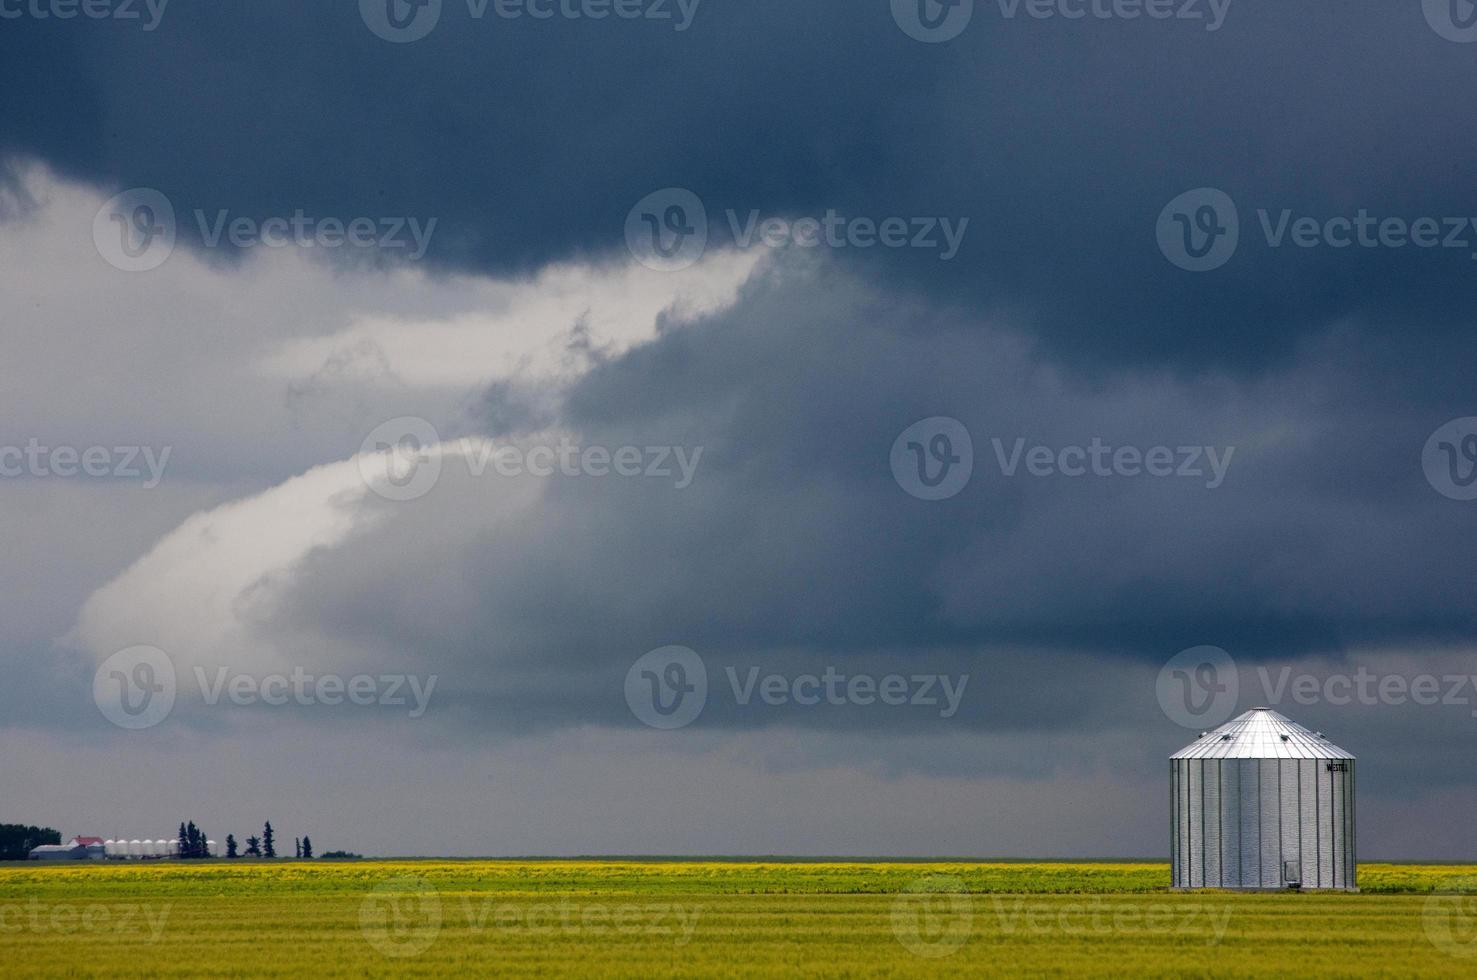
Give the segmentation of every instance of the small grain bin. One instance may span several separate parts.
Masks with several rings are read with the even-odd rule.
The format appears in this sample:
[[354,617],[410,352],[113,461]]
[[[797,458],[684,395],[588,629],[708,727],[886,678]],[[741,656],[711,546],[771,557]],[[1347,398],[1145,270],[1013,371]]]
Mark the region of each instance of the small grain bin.
[[1252,709],[1201,737],[1171,757],[1172,819],[1172,885],[1177,888],[1279,889],[1287,888],[1357,890],[1355,814],[1355,756],[1267,707]]

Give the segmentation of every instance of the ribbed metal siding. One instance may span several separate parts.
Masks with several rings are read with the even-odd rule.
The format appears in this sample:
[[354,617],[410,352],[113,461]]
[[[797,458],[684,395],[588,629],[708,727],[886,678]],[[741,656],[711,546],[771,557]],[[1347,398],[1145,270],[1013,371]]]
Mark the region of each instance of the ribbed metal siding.
[[1341,771],[1328,771],[1334,763],[1329,763],[1324,765],[1329,785],[1329,825],[1331,887],[1337,888],[1345,887],[1347,883],[1347,873],[1344,848],[1344,779],[1346,774]]
[[[1280,787],[1279,823],[1280,827],[1280,862],[1302,862],[1301,842],[1300,789],[1298,774],[1299,760],[1283,760],[1278,763]],[[1279,867],[1277,883],[1279,887],[1287,883]]]
[[1202,782],[1204,794],[1203,807],[1205,822],[1205,864],[1204,879],[1207,887],[1219,887],[1221,883],[1221,867],[1220,852],[1221,836],[1220,827],[1222,819],[1221,804],[1221,764],[1219,760],[1203,760]]
[[1317,836],[1319,852],[1319,874],[1317,888],[1334,888],[1334,841],[1333,837],[1334,813],[1332,802],[1332,787],[1336,773],[1327,772],[1327,762],[1315,761],[1314,765],[1317,790]]
[[1178,762],[1175,767],[1179,772],[1180,811],[1179,816],[1180,838],[1180,888],[1190,888],[1190,766],[1188,762]]
[[1181,782],[1181,764],[1174,760],[1170,761],[1172,821],[1171,830],[1171,863],[1173,887],[1185,887],[1183,880],[1184,855],[1182,817],[1184,810],[1184,792]]
[[1345,814],[1348,830],[1346,841],[1347,849],[1348,887],[1353,888],[1357,887],[1357,868],[1356,787],[1355,761],[1350,759],[1347,763],[1348,770],[1346,774]]
[[1180,850],[1179,819],[1181,810],[1178,788],[1178,775],[1179,767],[1175,760],[1170,760],[1171,820],[1171,887],[1180,887],[1179,875],[1181,866]]
[[1302,882],[1305,887],[1319,887],[1319,845],[1317,799],[1318,782],[1317,771],[1322,765],[1322,761],[1305,759],[1298,762],[1300,852],[1302,857]]
[[1261,827],[1261,869],[1260,886],[1268,888],[1281,887],[1282,820],[1281,807],[1280,770],[1283,763],[1276,760],[1258,760],[1261,788],[1260,812],[1259,816]]
[[1332,840],[1332,864],[1334,888],[1352,888],[1357,886],[1357,858],[1355,852],[1355,762],[1350,760],[1336,762],[1343,768],[1329,772],[1331,792],[1330,832]]
[[1189,874],[1189,887],[1205,887],[1204,833],[1203,778],[1204,764],[1202,760],[1190,760],[1187,767],[1188,783],[1188,796],[1187,817],[1190,829],[1188,870]]
[[1221,777],[1220,819],[1219,824],[1221,838],[1220,859],[1221,875],[1220,880],[1223,885],[1235,885],[1240,883],[1241,870],[1240,837],[1240,821],[1241,799],[1239,777],[1241,768],[1235,762],[1223,763],[1219,766]]
[[1239,883],[1245,886],[1258,886],[1260,881],[1261,856],[1259,846],[1261,840],[1260,827],[1260,763],[1256,760],[1238,760],[1236,764],[1240,792],[1239,833],[1240,849]]

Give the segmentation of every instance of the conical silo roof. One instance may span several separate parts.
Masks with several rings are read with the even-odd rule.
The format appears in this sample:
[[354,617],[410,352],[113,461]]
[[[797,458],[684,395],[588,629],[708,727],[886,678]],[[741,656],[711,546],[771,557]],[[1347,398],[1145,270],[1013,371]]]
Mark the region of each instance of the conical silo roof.
[[1355,759],[1352,754],[1334,744],[1321,734],[1311,731],[1269,708],[1259,707],[1252,709],[1211,731],[1203,734],[1189,745],[1172,755],[1171,759],[1259,759]]

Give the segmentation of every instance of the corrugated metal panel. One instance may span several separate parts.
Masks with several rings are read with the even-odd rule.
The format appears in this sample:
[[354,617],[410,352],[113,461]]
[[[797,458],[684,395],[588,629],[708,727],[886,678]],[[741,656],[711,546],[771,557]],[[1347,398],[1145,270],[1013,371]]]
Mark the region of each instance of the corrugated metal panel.
[[1260,760],[1241,760],[1235,764],[1239,771],[1238,779],[1240,791],[1239,831],[1240,853],[1240,884],[1247,886],[1256,886],[1260,884],[1261,855],[1260,851],[1261,833],[1260,808]]
[[1221,843],[1221,766],[1218,760],[1201,760],[1203,765],[1205,830],[1205,879],[1208,887],[1217,887],[1223,884],[1220,847]]
[[1267,708],[1254,708],[1201,737],[1175,754],[1171,758],[1289,758],[1312,759],[1349,759],[1354,757],[1321,735],[1291,721],[1279,713]]
[[1334,888],[1333,834],[1334,814],[1332,803],[1332,794],[1333,774],[1326,771],[1326,763],[1314,762],[1315,776],[1318,788],[1317,805],[1318,827],[1319,865],[1320,870],[1318,888]]
[[1181,851],[1183,887],[1191,887],[1194,850],[1192,843],[1192,833],[1193,821],[1190,811],[1191,788],[1190,781],[1191,768],[1197,767],[1198,763],[1183,760],[1178,763],[1181,767],[1180,776],[1180,792],[1183,805],[1180,821]]
[[1259,817],[1261,828],[1260,852],[1261,872],[1260,887],[1276,888],[1281,886],[1281,824],[1279,775],[1280,767],[1285,764],[1276,760],[1261,760],[1255,763],[1259,768],[1260,788],[1260,810]]
[[1220,826],[1221,840],[1220,860],[1223,884],[1241,886],[1240,819],[1241,802],[1240,783],[1240,761],[1233,760],[1218,764],[1221,774]]
[[1300,827],[1300,847],[1303,863],[1302,870],[1303,882],[1306,887],[1319,887],[1319,860],[1321,856],[1319,845],[1319,830],[1317,801],[1318,783],[1316,771],[1317,760],[1298,760],[1298,777],[1300,797],[1299,821]]
[[1358,865],[1357,848],[1356,763],[1351,759],[1347,764],[1346,814],[1349,830],[1347,839],[1348,851],[1349,887],[1357,889],[1357,869]]
[[1193,760],[1188,766],[1188,819],[1189,831],[1187,868],[1189,872],[1189,887],[1205,887],[1204,837],[1203,776],[1204,763],[1200,760]]
[[1179,763],[1171,759],[1170,766],[1171,813],[1171,887],[1178,887],[1180,883],[1180,859],[1178,823],[1181,810],[1180,799],[1178,791],[1178,771]]
[[[1300,872],[1303,860],[1301,829],[1301,788],[1298,776],[1299,762],[1295,760],[1279,761],[1281,862],[1297,862]],[[1279,870],[1278,886],[1286,883]]]
[[[1332,887],[1337,888],[1347,887],[1348,874],[1346,864],[1345,833],[1345,773],[1341,770],[1328,773],[1330,786],[1330,834]],[[1331,762],[1325,764],[1325,769],[1339,764]]]

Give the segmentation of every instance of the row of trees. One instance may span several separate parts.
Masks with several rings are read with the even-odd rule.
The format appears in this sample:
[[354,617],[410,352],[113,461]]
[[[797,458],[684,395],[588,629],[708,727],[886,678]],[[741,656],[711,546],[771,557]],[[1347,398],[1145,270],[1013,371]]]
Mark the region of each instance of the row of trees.
[[[271,823],[266,821],[261,836],[248,836],[244,853],[239,852],[239,845],[233,834],[228,834],[226,840],[226,858],[251,857],[272,859],[277,857],[275,832]],[[207,835],[191,821],[180,825],[179,836],[179,854],[181,858],[212,858]],[[295,857],[311,860],[313,854],[311,839],[307,836],[295,840]]]
[[14,824],[0,824],[0,860],[26,860],[33,848],[45,845],[58,845],[62,843],[60,834],[56,829]]

